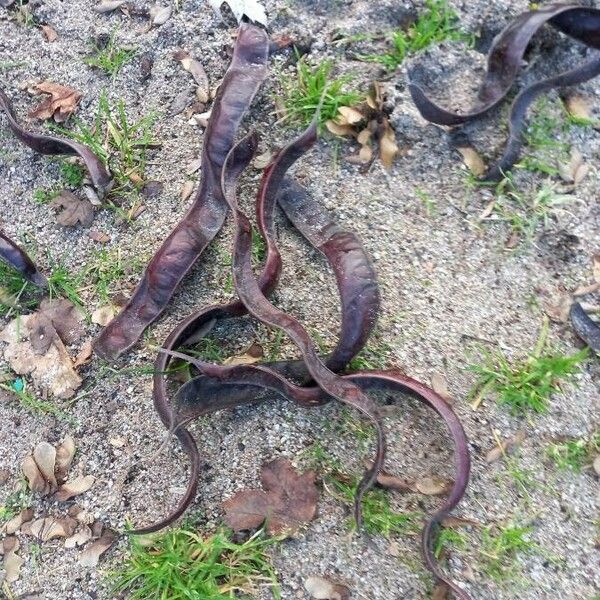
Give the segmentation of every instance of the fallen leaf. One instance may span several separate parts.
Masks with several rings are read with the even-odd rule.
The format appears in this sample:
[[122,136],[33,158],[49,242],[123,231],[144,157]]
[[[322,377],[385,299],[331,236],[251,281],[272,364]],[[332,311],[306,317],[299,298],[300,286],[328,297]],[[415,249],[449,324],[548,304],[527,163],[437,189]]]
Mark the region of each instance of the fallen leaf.
[[103,244],[107,243],[112,239],[109,235],[103,232],[96,230],[90,230],[88,233],[88,237],[94,241]]
[[117,537],[116,533],[107,528],[100,538],[87,546],[80,555],[78,560],[79,564],[85,567],[96,567],[102,554],[106,552],[113,544],[116,541]]
[[1,532],[6,534],[11,535],[18,531],[22,525],[32,520],[34,515],[34,512],[32,508],[26,508],[28,509],[21,510],[19,514],[8,520],[4,525],[1,530]]
[[81,199],[76,196],[68,190],[63,190],[59,195],[50,202],[50,206],[58,211],[57,220],[58,224],[65,227],[76,226],[79,222],[83,227],[88,227],[92,222],[94,218],[94,210],[92,204],[87,198]]
[[182,187],[181,191],[180,192],[180,198],[182,201],[186,201],[191,195],[194,189],[195,185],[195,184],[192,180],[187,180]]
[[386,118],[385,123],[385,128],[379,142],[380,148],[380,158],[385,168],[390,171],[394,160],[399,153],[399,147],[397,144],[394,130],[389,125]]
[[328,130],[335,135],[342,137],[355,136],[355,129],[349,125],[341,125],[332,120],[327,120],[325,125]]
[[306,579],[304,583],[305,588],[310,595],[316,600],[348,600],[350,597],[350,590],[347,586],[329,581],[330,580],[317,576],[311,576]]
[[564,106],[569,114],[577,119],[588,120],[592,120],[592,111],[589,103],[589,99],[579,94],[574,93],[562,98]]
[[342,126],[347,125],[354,125],[364,120],[366,116],[361,112],[355,108],[346,106],[338,107],[338,114],[335,119],[335,122]]
[[481,157],[473,147],[465,146],[459,146],[455,148],[461,155],[464,163],[472,174],[478,177],[484,174],[486,170],[485,164]]
[[593,468],[596,474],[599,475],[600,475],[600,456],[596,456],[593,462]]
[[177,51],[174,56],[181,64],[183,68],[191,74],[198,87],[196,91],[196,94],[199,101],[205,103],[209,101],[210,97],[210,86],[208,77],[204,68],[200,62],[192,57],[191,57],[189,53],[184,51]]
[[262,153],[256,156],[253,161],[252,164],[254,168],[261,170],[268,166],[271,162],[273,157],[273,153],[269,150],[267,150]]
[[152,26],[160,26],[167,22],[171,16],[172,12],[172,6],[163,7],[159,6],[154,6],[150,8],[149,12]]
[[14,372],[20,375],[30,374],[34,383],[43,392],[58,398],[70,398],[81,384],[82,380],[73,368],[72,360],[59,336],[55,339],[44,355],[36,355],[31,343],[32,324],[35,325],[34,315],[24,315],[8,323],[0,333],[0,340],[8,344],[4,351],[4,357]]
[[41,104],[28,113],[30,117],[45,120],[52,118],[57,122],[64,122],[76,109],[82,96],[82,94],[72,88],[48,81],[45,81],[34,86],[36,92],[50,95]]
[[198,171],[200,168],[202,164],[202,160],[201,159],[197,159],[193,161],[187,166],[186,173],[187,175],[191,175]]
[[392,475],[384,471],[383,471],[378,474],[377,479],[377,484],[384,488],[399,491],[407,491],[412,490],[413,484],[411,481]]
[[213,9],[217,14],[221,15],[221,6],[224,2],[230,7],[239,24],[244,16],[245,15],[249,20],[267,26],[267,19],[265,10],[261,3],[257,0],[209,0],[209,3]]
[[254,364],[261,361],[264,355],[263,349],[258,343],[254,343],[242,354],[227,358],[223,362],[224,365],[234,366],[235,365],[241,365]]
[[595,254],[592,258],[592,270],[594,279],[596,283],[600,284],[600,254]]
[[88,542],[92,537],[92,532],[89,526],[83,525],[71,536],[66,539],[64,544],[66,548],[73,548],[77,546],[82,546]]
[[116,313],[115,307],[112,305],[105,305],[93,311],[91,318],[92,323],[94,323],[104,327],[113,319]]
[[211,115],[211,110],[202,113],[193,115],[190,120],[190,124],[195,124],[205,128],[208,126],[208,121]]
[[63,484],[55,494],[55,499],[58,501],[67,501],[73,497],[84,493],[92,487],[95,481],[94,477],[90,475],[86,476],[80,476],[70,482]]
[[93,353],[93,343],[92,339],[88,339],[82,346],[78,354],[73,363],[73,367],[76,368],[83,365],[89,363]]
[[32,456],[28,455],[23,460],[21,464],[21,469],[28,482],[29,489],[35,493],[39,493],[44,495],[49,493],[50,489],[49,485],[40,472]]
[[500,442],[500,445],[497,444],[487,452],[485,460],[489,464],[496,461],[506,454],[508,454],[520,446],[526,437],[525,431],[519,429],[514,436],[505,439]]
[[438,372],[434,372],[431,377],[431,383],[432,389],[444,399],[447,403],[451,404],[453,401],[451,394],[449,393],[447,381],[446,377],[442,374]]
[[46,39],[46,41],[50,43],[55,41],[58,39],[58,35],[56,31],[49,25],[41,25],[40,28],[41,29],[43,34]]
[[63,518],[45,517],[26,524],[21,528],[21,532],[26,535],[32,536],[44,542],[60,537],[67,538],[73,535],[78,522],[69,517]]
[[569,163],[561,165],[559,168],[559,174],[564,181],[573,183],[576,187],[580,183],[590,170],[589,164],[584,163],[582,154],[577,149],[573,149],[570,158]]
[[414,481],[413,490],[425,495],[442,495],[448,493],[452,487],[453,482],[436,476],[426,476]]
[[293,533],[303,524],[314,519],[318,497],[318,491],[315,485],[315,474],[312,470],[299,476],[288,459],[276,459],[263,467],[261,480],[265,491],[253,490],[239,492],[223,503],[226,523],[235,531],[258,528],[264,521],[268,534]]
[[41,304],[38,312],[43,314],[50,319],[61,340],[66,344],[73,344],[78,342],[84,331],[84,315],[81,310],[74,305],[67,299],[44,299]]
[[545,312],[552,321],[559,323],[565,323],[568,321],[570,308],[572,303],[572,299],[570,294],[561,294],[559,295],[543,299],[542,302]]
[[486,219],[491,216],[493,212],[497,202],[497,198],[492,198],[494,199],[490,200],[484,209],[481,213],[478,218],[478,220],[482,221]]
[[431,596],[431,600],[446,600],[450,591],[449,587],[446,583],[442,582],[438,582],[435,586],[432,592]]
[[481,523],[475,520],[466,518],[458,517],[452,515],[448,515],[442,519],[441,525],[446,528],[457,528],[471,526],[476,526],[478,527],[482,525]]
[[19,540],[13,536],[7,536],[2,542],[2,547],[4,574],[4,581],[8,584],[13,583],[19,579],[21,568],[25,561],[25,560],[16,554],[20,547]]
[[32,348],[35,354],[39,356],[46,354],[46,353],[58,335],[50,319],[43,314],[39,312],[34,314],[34,315],[30,322],[31,329],[30,338]]
[[49,486],[51,491],[54,491],[58,486],[55,473],[56,457],[56,448],[47,442],[41,442],[34,447],[33,456],[34,461],[42,476]]
[[56,458],[54,470],[55,472],[57,482],[61,484],[66,480],[68,472],[72,463],[76,450],[74,439],[70,435],[66,435],[62,442],[56,447]]

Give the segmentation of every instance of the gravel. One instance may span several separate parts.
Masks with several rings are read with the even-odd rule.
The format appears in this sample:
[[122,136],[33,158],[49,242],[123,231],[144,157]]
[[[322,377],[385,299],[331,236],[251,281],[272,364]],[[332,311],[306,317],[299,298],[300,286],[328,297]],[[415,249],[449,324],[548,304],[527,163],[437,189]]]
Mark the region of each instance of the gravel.
[[[589,472],[558,472],[545,456],[548,444],[565,436],[587,436],[599,426],[599,362],[589,359],[574,383],[555,395],[547,413],[527,419],[515,417],[489,399],[475,412],[466,400],[475,378],[466,368],[482,343],[498,347],[514,358],[533,347],[541,327],[544,299],[591,282],[591,257],[598,249],[600,179],[595,165],[600,151],[599,135],[591,128],[575,128],[566,139],[593,167],[566,207],[513,252],[504,247],[511,230],[501,219],[483,223],[477,219],[491,198],[490,190],[468,187],[466,172],[442,130],[421,120],[406,90],[407,71],[414,72],[438,98],[456,108],[467,107],[485,66],[485,52],[493,36],[511,17],[528,8],[525,1],[452,2],[465,30],[482,35],[472,49],[461,42],[439,45],[408,61],[384,80],[394,109],[391,119],[404,152],[388,174],[377,162],[365,175],[343,158],[355,151],[349,142],[323,138],[294,172],[344,226],[358,233],[375,262],[383,298],[380,325],[372,345],[392,365],[427,383],[435,372],[444,375],[470,440],[473,462],[471,485],[458,513],[485,526],[515,522],[532,525],[536,551],[518,556],[519,575],[496,584],[485,572],[480,527],[471,528],[468,548],[454,552],[447,569],[476,598],[538,600],[542,598],[593,599],[600,591],[598,564],[598,480]],[[154,135],[163,145],[152,152],[146,175],[165,184],[161,194],[145,201],[146,210],[128,227],[109,209],[98,211],[92,227],[111,236],[107,247],[146,261],[188,207],[179,197],[188,165],[199,155],[204,131],[170,108],[192,81],[171,55],[182,47],[201,61],[214,86],[226,71],[233,30],[220,22],[202,0],[179,0],[180,9],[163,25],[146,32],[146,19],[93,12],[94,2],[45,1],[34,11],[38,20],[55,28],[59,40],[47,44],[38,28],[20,25],[0,11],[0,65],[3,86],[22,116],[37,102],[24,91],[28,83],[47,79],[72,86],[85,93],[77,117],[91,120],[103,89],[111,100],[123,99],[132,118],[156,113]],[[154,522],[176,503],[186,483],[186,459],[176,446],[155,455],[165,432],[151,405],[151,377],[138,371],[151,365],[155,346],[193,308],[225,300],[231,227],[229,223],[183,283],[165,316],[151,330],[147,338],[114,366],[96,360],[81,370],[86,382],[75,402],[60,404],[74,418],[74,424],[29,412],[13,401],[0,400],[0,467],[11,473],[0,489],[1,505],[18,479],[20,460],[40,441],[58,442],[68,432],[75,437],[79,451],[72,471],[96,476],[94,488],[74,501],[111,527]],[[262,405],[215,415],[194,425],[204,463],[198,496],[190,512],[210,529],[222,519],[221,502],[237,490],[258,485],[261,463],[281,455],[296,461],[316,439],[357,474],[363,459],[356,437],[330,424],[346,423],[339,405],[304,411],[275,398]],[[279,545],[273,556],[285,599],[308,598],[302,583],[310,575],[326,575],[349,585],[357,598],[428,598],[434,583],[422,565],[418,537],[349,535],[348,508],[324,490],[317,518],[296,538]],[[33,202],[34,190],[59,185],[58,163],[20,146],[3,124],[0,160],[0,212],[6,233],[29,243],[44,271],[60,260],[71,272],[80,272],[100,248],[83,228],[59,228],[50,207]],[[409,2],[348,0],[266,1],[274,31],[312,42],[311,60],[337,59],[341,71],[354,73],[357,88],[383,76],[376,65],[353,61],[348,50],[330,43],[334,29],[352,33],[390,30],[416,10]],[[282,218],[277,222],[285,270],[273,300],[329,344],[335,342],[339,316],[334,276]],[[60,541],[47,542],[34,556],[31,540],[21,536],[24,565],[20,580],[10,586],[15,596],[80,600],[109,598],[106,573],[123,562],[127,548],[124,539],[93,570],[78,566],[76,549],[64,549]],[[452,476],[450,443],[441,424],[413,400],[398,397],[398,409],[386,418],[390,446],[387,471],[407,477],[429,474]],[[285,52],[272,59],[272,73],[247,119],[263,136],[263,149],[278,147],[294,133],[275,123],[274,99],[293,59]],[[82,63],[94,36],[115,31],[121,45],[136,45],[140,53],[112,80]],[[581,47],[549,31],[534,50],[521,83],[581,60]],[[515,485],[504,460],[486,465],[485,454],[494,444],[493,430],[507,438],[521,428],[527,433],[517,462],[536,482],[525,491]],[[500,152],[506,132],[506,107],[466,131],[487,158]],[[551,324],[550,343],[570,354],[581,346],[567,324]],[[397,510],[432,510],[440,501],[408,494],[391,497]],[[257,326],[232,330],[236,348],[269,335]],[[260,173],[253,169],[243,183],[243,204],[249,208]],[[67,509],[51,501],[35,499],[36,514],[63,514]],[[148,51],[155,57],[151,77],[140,77],[140,56]],[[539,175],[519,174],[523,189],[539,189],[545,180]],[[592,82],[581,89],[599,107],[600,86]],[[87,294],[88,311],[98,307],[97,299]],[[97,335],[99,326],[88,324],[87,336]],[[375,51],[378,42],[363,42],[361,47]],[[427,212],[422,195],[430,197],[432,209]],[[293,356],[293,349],[284,343],[282,352]]]

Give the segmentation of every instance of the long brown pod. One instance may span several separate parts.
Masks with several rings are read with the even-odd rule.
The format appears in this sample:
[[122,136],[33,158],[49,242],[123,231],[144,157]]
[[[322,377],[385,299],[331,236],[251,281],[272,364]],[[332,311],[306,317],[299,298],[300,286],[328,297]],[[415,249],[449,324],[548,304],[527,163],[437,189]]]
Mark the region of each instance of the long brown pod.
[[488,56],[487,72],[478,94],[478,102],[472,110],[462,114],[445,109],[433,102],[419,85],[410,82],[409,89],[413,100],[422,116],[429,121],[440,125],[453,126],[479,118],[499,104],[510,90],[521,67],[526,49],[532,37],[545,23],[549,23],[563,33],[580,41],[591,47],[600,48],[600,10],[569,4],[550,4],[521,14],[510,23],[495,39]]
[[77,142],[48,135],[29,132],[19,124],[10,101],[4,91],[0,88],[0,107],[5,113],[9,127],[15,136],[23,143],[37,152],[46,155],[78,155],[84,163],[94,186],[99,196],[102,197],[111,189],[113,181],[103,162],[86,146]]
[[202,153],[202,177],[199,189],[191,207],[151,260],[130,301],[97,338],[94,345],[95,351],[104,358],[113,360],[135,344],[147,326],[157,319],[164,310],[180,282],[206,247],[222,227],[227,211],[220,187],[223,164],[232,147],[242,119],[267,74],[268,38],[264,29],[244,22],[239,29],[232,61],[219,89],[205,135]]
[[24,250],[0,230],[0,258],[9,264],[19,272],[25,278],[37,286],[43,288],[47,287],[48,282],[46,278],[37,268],[34,263]]

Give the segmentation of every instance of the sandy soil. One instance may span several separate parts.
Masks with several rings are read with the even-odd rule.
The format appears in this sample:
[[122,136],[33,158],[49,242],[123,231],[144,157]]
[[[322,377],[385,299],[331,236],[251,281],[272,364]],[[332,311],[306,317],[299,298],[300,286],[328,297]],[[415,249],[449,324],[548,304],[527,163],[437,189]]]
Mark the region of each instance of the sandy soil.
[[[510,227],[498,219],[481,224],[478,219],[492,192],[468,187],[466,171],[441,130],[421,120],[406,90],[406,69],[414,68],[436,95],[458,108],[467,106],[485,65],[486,42],[513,16],[527,8],[526,1],[470,2],[452,2],[466,31],[483,36],[473,49],[462,43],[445,43],[408,62],[386,79],[398,141],[406,151],[388,174],[377,162],[365,175],[342,159],[356,149],[348,143],[323,138],[294,172],[343,225],[358,233],[375,262],[383,298],[378,336],[370,343],[388,364],[428,383],[435,372],[445,376],[471,443],[473,466],[471,485],[458,514],[486,525],[515,521],[531,525],[539,551],[518,558],[520,576],[500,585],[491,581],[482,568],[480,527],[470,530],[468,547],[454,552],[447,568],[475,598],[592,600],[600,593],[597,541],[597,479],[590,473],[559,472],[546,458],[547,445],[562,436],[586,436],[599,426],[599,362],[589,359],[574,384],[555,396],[547,413],[527,419],[514,417],[490,400],[473,412],[466,399],[475,377],[465,368],[482,342],[516,357],[533,347],[542,322],[544,297],[591,283],[591,257],[598,249],[600,179],[595,165],[600,152],[599,134],[590,128],[573,128],[567,140],[592,167],[566,207],[515,250],[505,249]],[[175,96],[192,82],[171,55],[183,46],[201,61],[214,85],[225,71],[232,30],[220,24],[202,0],[185,0],[165,25],[144,33],[146,20],[92,12],[94,2],[47,0],[34,11],[38,20],[52,25],[60,37],[49,45],[37,28],[17,24],[0,11],[0,58],[2,84],[23,116],[36,102],[22,89],[27,82],[49,79],[83,91],[79,117],[91,120],[103,89],[113,101],[122,97],[132,118],[156,112],[155,136],[163,145],[152,153],[146,175],[165,184],[162,194],[145,201],[146,211],[130,226],[119,222],[111,210],[98,210],[93,228],[110,234],[109,248],[147,260],[186,209],[179,196],[188,164],[198,156],[204,130],[169,110]],[[155,345],[193,308],[226,299],[227,259],[231,230],[228,224],[185,281],[165,315],[141,344],[114,366],[95,361],[83,368],[84,386],[74,402],[61,404],[75,422],[30,413],[14,401],[0,401],[0,467],[11,474],[0,490],[0,505],[19,476],[19,461],[41,440],[56,442],[70,432],[79,447],[73,471],[96,476],[96,485],[75,502],[112,527],[155,521],[177,502],[186,480],[186,459],[176,447],[132,469],[133,464],[153,454],[165,432],[151,405],[151,377],[129,370],[151,366]],[[211,417],[194,426],[206,465],[192,512],[210,529],[222,518],[220,503],[236,490],[257,485],[261,463],[281,455],[295,460],[317,439],[354,472],[360,472],[363,456],[352,433],[341,433],[329,424],[343,421],[338,405],[305,412],[276,399],[269,403]],[[326,575],[349,584],[357,598],[428,598],[433,582],[422,566],[417,537],[350,537],[347,530],[348,508],[323,491],[318,518],[296,539],[283,543],[274,554],[284,599],[308,597],[302,585],[308,575]],[[0,211],[3,228],[16,239],[27,239],[44,270],[60,259],[73,273],[85,268],[99,248],[82,228],[59,228],[51,209],[32,200],[36,189],[58,185],[58,164],[20,146],[1,126]],[[311,59],[335,58],[362,89],[381,75],[377,66],[354,61],[347,50],[330,42],[333,31],[385,31],[397,26],[412,5],[393,2],[268,0],[273,30],[312,41]],[[335,340],[339,319],[334,278],[324,263],[281,218],[278,225],[285,270],[274,301],[331,344]],[[79,567],[76,549],[64,549],[60,541],[45,543],[33,557],[30,539],[21,536],[25,563],[20,580],[10,586],[15,595],[48,599],[109,599],[104,576],[127,552],[124,540],[95,569]],[[398,410],[385,420],[391,437],[388,470],[399,475],[452,475],[449,441],[440,422],[413,402],[400,397]],[[119,41],[154,55],[152,77],[141,81],[139,57],[127,64],[114,80],[83,64],[92,36],[116,30]],[[274,148],[294,133],[275,124],[273,100],[281,74],[294,69],[286,53],[272,60],[272,73],[247,120],[263,134],[263,148]],[[582,49],[549,31],[541,37],[522,82],[581,59]],[[486,465],[485,454],[494,444],[493,429],[503,438],[525,429],[519,464],[535,481],[526,494],[515,486],[504,461]],[[505,133],[504,109],[468,131],[487,157],[499,153]],[[550,342],[567,354],[581,347],[568,325],[551,324]],[[409,494],[392,499],[398,510],[431,510],[437,501]],[[247,327],[236,337],[236,347],[268,335],[258,327]],[[243,182],[244,202],[248,207],[260,173],[254,169]],[[540,189],[544,176],[519,174],[522,189]],[[56,503],[35,500],[36,514],[64,512]],[[582,87],[595,106],[600,106],[598,82]],[[98,300],[89,294],[87,310],[97,308]],[[99,326],[88,324],[87,335],[97,335]],[[428,212],[421,193],[432,199]],[[124,284],[131,290],[136,275]]]

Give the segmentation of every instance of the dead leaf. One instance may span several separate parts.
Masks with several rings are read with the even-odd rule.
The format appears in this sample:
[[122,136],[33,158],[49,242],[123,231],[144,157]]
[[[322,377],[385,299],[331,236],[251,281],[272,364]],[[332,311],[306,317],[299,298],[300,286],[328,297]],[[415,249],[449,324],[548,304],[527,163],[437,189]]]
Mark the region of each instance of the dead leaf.
[[560,295],[542,299],[542,304],[547,315],[552,321],[559,323],[565,323],[568,321],[570,308],[572,303],[572,299],[570,294],[560,294]]
[[600,475],[600,456],[596,456],[593,462],[593,468],[596,474],[599,475]]
[[191,195],[194,189],[195,185],[194,181],[188,180],[187,180],[182,187],[181,191],[180,192],[180,197],[182,201],[186,201]]
[[183,68],[191,74],[198,87],[196,91],[197,98],[200,102],[207,103],[210,98],[210,86],[208,77],[204,68],[200,62],[192,57],[188,52],[182,50],[175,53],[174,58],[180,62]]
[[356,108],[346,106],[338,107],[338,114],[334,120],[338,124],[342,126],[349,125],[354,125],[366,119],[365,115]]
[[476,526],[478,527],[482,525],[481,523],[475,520],[466,518],[458,517],[452,515],[448,515],[442,519],[441,525],[446,528],[456,528],[472,526]]
[[38,312],[43,314],[50,319],[61,340],[66,344],[73,344],[78,342],[84,331],[84,315],[81,310],[74,305],[67,299],[44,299],[41,304]]
[[221,5],[225,2],[231,9],[238,22],[241,23],[244,14],[249,20],[267,26],[267,19],[264,7],[262,5],[258,0],[209,0],[209,3],[215,12],[220,15]]
[[172,6],[162,7],[157,5],[150,8],[149,13],[151,20],[151,26],[160,26],[167,22],[171,16],[172,12]]
[[63,518],[45,517],[26,524],[22,526],[21,531],[23,534],[35,537],[44,542],[60,537],[67,538],[73,535],[78,522],[69,517]]
[[273,153],[269,150],[267,150],[262,153],[256,156],[255,157],[252,163],[253,167],[257,169],[261,170],[268,166],[271,162],[273,157]]
[[66,548],[73,548],[77,546],[82,546],[88,542],[92,537],[92,532],[89,526],[83,525],[71,536],[66,539],[64,544]]
[[577,288],[572,292],[572,296],[576,297],[583,296],[596,292],[600,289],[600,282],[596,282],[589,285],[581,286]]
[[435,586],[432,592],[431,596],[431,600],[446,600],[450,591],[449,587],[446,583],[442,582],[438,582]]
[[94,241],[103,244],[107,243],[112,239],[109,235],[103,232],[96,230],[89,230],[88,233],[88,237]]
[[189,122],[191,125],[195,124],[205,128],[208,126],[208,121],[211,115],[212,110],[209,110],[203,113],[193,115]]
[[47,442],[40,442],[35,446],[33,453],[33,459],[42,476],[49,486],[51,491],[54,491],[58,486],[55,473],[56,457],[56,448]]
[[80,476],[73,480],[62,485],[54,496],[57,501],[66,501],[75,496],[83,494],[93,486],[95,479],[92,475]]
[[35,354],[39,356],[46,354],[46,353],[58,335],[50,319],[43,314],[39,312],[34,314],[33,318],[31,320],[31,332],[30,337],[31,345]]
[[70,435],[66,435],[62,442],[56,447],[56,458],[54,470],[55,472],[57,482],[61,484],[66,480],[68,472],[72,463],[76,450],[74,439]]
[[114,317],[116,313],[116,308],[112,305],[106,305],[99,308],[92,312],[91,319],[92,323],[94,323],[104,327],[110,323]]
[[85,341],[73,363],[73,367],[76,368],[83,365],[89,363],[93,353],[93,342],[91,338]]
[[19,540],[13,536],[8,536],[2,541],[4,576],[4,581],[7,583],[13,583],[19,579],[21,568],[25,561],[25,560],[16,554],[20,547]]
[[332,120],[327,120],[325,125],[328,130],[335,135],[342,137],[355,136],[355,129],[348,125],[341,125]]
[[438,372],[434,372],[431,377],[431,381],[432,389],[444,399],[448,404],[452,404],[453,399],[448,389],[448,385],[446,377],[442,374]]
[[117,9],[126,4],[126,0],[104,0],[92,8],[94,11],[100,13],[104,13],[111,12]]
[[412,482],[408,480],[392,475],[384,471],[383,471],[378,474],[377,479],[377,484],[384,488],[399,491],[408,491],[412,490],[413,486]]
[[394,130],[390,127],[387,118],[384,122],[385,128],[379,142],[380,150],[380,158],[386,170],[390,171],[394,160],[399,153],[399,147],[397,144]]
[[223,361],[223,364],[231,366],[236,365],[241,365],[254,364],[261,361],[264,355],[263,349],[258,343],[253,343],[244,353],[228,358]]
[[34,86],[36,92],[50,95],[41,104],[29,112],[29,117],[44,120],[52,118],[57,122],[64,122],[77,108],[82,96],[82,94],[72,88],[48,81],[45,81]]
[[6,522],[2,528],[1,531],[7,535],[11,535],[18,531],[22,525],[32,520],[34,515],[34,512],[32,508],[26,508],[28,509],[21,510],[18,515],[15,516]]
[[562,179],[567,182],[572,183],[576,186],[581,182],[590,170],[589,164],[584,163],[582,154],[577,149],[573,149],[571,153],[570,159],[568,164],[559,165],[559,173]]
[[453,482],[436,476],[426,476],[414,481],[413,490],[425,495],[443,495],[448,493],[452,487]]
[[23,460],[21,464],[21,469],[28,482],[29,488],[32,492],[45,495],[49,493],[50,489],[49,485],[40,472],[32,456],[28,455]]
[[574,93],[562,98],[564,106],[569,114],[577,119],[588,120],[592,120],[592,111],[589,103],[589,99],[579,94]]
[[596,283],[600,284],[600,254],[595,254],[592,258],[592,270],[594,279]]
[[191,175],[198,171],[201,167],[202,163],[201,159],[197,159],[193,161],[187,166],[186,173],[187,175]]
[[514,436],[505,439],[500,442],[500,445],[497,444],[487,452],[485,460],[489,464],[496,461],[506,454],[508,454],[518,448],[526,438],[526,433],[522,430],[518,430]]
[[314,600],[348,600],[350,597],[350,590],[347,586],[329,581],[330,580],[317,576],[311,576],[306,579],[304,583],[305,588]]
[[58,35],[56,31],[51,26],[46,24],[47,25],[41,25],[40,28],[47,42],[51,43],[57,40],[58,39]]
[[57,218],[58,224],[65,227],[70,227],[75,226],[79,223],[84,227],[89,227],[93,221],[94,217],[94,210],[92,205],[88,199],[80,199],[68,190],[63,190],[59,195],[50,202],[50,206],[58,211]]
[[80,555],[78,563],[85,567],[96,567],[102,554],[106,552],[113,544],[117,540],[117,536],[115,532],[109,529],[106,529],[100,538],[87,546]]
[[34,315],[24,315],[8,323],[0,333],[0,340],[8,344],[4,351],[4,357],[14,372],[20,375],[30,374],[34,383],[43,392],[58,398],[70,398],[81,384],[82,380],[73,368],[72,360],[60,338],[56,338],[50,346],[45,354],[41,356],[37,355],[32,346],[31,339],[32,325],[36,325]]
[[258,528],[265,521],[267,533],[276,535],[285,532],[292,534],[303,524],[314,519],[318,497],[318,491],[315,485],[315,474],[312,470],[299,476],[288,459],[277,459],[263,466],[261,480],[265,491],[255,490],[241,491],[223,503],[226,523],[235,531]]
[[461,155],[464,163],[472,174],[478,177],[484,174],[486,170],[485,163],[481,157],[473,147],[465,146],[460,146],[455,148]]

